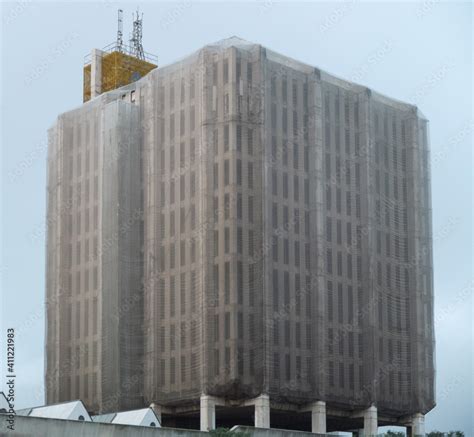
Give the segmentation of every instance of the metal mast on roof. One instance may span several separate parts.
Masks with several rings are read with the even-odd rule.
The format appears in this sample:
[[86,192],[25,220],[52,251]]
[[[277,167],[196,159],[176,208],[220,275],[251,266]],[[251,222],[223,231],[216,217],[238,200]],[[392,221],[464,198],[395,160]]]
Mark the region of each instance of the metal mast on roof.
[[123,20],[122,15],[123,17],[123,11],[122,9],[118,9],[118,26],[117,35],[116,48],[118,52],[123,52]]
[[144,52],[142,44],[142,30],[143,12],[140,16],[138,8],[137,7],[136,19],[134,15],[132,37],[130,40],[130,43],[132,54],[136,57],[144,60],[145,58]]

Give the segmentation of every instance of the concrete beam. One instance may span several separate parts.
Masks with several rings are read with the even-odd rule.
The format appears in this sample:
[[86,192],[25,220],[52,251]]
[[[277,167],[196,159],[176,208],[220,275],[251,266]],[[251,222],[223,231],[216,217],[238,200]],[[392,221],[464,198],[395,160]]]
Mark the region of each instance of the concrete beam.
[[102,93],[102,60],[103,52],[98,49],[92,49],[91,56],[91,99],[98,96]]
[[312,433],[325,434],[326,432],[326,403],[322,401],[318,401],[311,404],[312,429]]
[[206,395],[202,395],[200,399],[200,427],[201,431],[208,431],[216,429],[216,422],[215,407],[216,403],[213,397]]
[[377,435],[378,429],[377,412],[377,408],[373,405],[364,411],[364,437],[372,437]]
[[270,400],[268,395],[263,394],[255,399],[255,427],[260,428],[270,428]]
[[425,435],[425,418],[423,414],[419,413],[417,413],[412,417],[408,432],[412,437],[420,437],[420,436],[424,437]]

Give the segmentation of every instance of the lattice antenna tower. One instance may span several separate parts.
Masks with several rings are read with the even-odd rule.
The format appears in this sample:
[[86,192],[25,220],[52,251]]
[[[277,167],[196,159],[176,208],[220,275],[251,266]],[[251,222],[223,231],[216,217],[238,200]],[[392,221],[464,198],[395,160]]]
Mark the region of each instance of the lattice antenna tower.
[[118,22],[117,35],[117,39],[116,44],[118,53],[119,52],[123,52],[123,11],[122,9],[118,9]]
[[136,18],[133,14],[134,21],[133,19],[133,26],[132,37],[130,40],[130,44],[133,55],[138,58],[144,60],[145,58],[144,52],[142,44],[142,32],[143,12],[140,17],[140,15],[137,7]]

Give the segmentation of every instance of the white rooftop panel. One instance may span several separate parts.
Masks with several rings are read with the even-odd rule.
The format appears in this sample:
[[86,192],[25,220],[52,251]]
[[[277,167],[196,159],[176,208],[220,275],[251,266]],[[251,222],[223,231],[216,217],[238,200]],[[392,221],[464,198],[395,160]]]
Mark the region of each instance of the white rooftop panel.
[[142,409],[122,412],[117,413],[111,423],[118,424],[130,425],[145,426],[150,426],[153,422],[158,428],[160,425],[158,419],[151,408],[146,408]]
[[10,407],[5,395],[4,394],[3,392],[0,392],[0,411],[4,410],[8,412],[8,411]]
[[80,420],[91,421],[90,417],[82,402],[79,400],[47,406],[32,408],[28,416],[36,417],[51,418],[55,419],[72,420]]

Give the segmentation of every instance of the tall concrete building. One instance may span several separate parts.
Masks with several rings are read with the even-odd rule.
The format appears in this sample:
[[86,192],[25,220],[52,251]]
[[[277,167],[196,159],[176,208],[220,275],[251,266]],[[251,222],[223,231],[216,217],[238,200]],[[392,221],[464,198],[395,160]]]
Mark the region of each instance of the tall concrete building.
[[47,304],[47,402],[81,398],[92,410],[103,412],[152,404],[166,422],[209,429],[217,425],[245,424],[311,430],[322,433],[333,430],[364,430],[366,436],[376,434],[377,427],[390,424],[408,426],[414,434],[423,434],[424,415],[434,407],[434,344],[429,150],[427,121],[418,109],[236,37],[206,47],[176,63],[155,69],[133,84],[99,95],[76,110],[61,115],[50,133],[48,192]]

